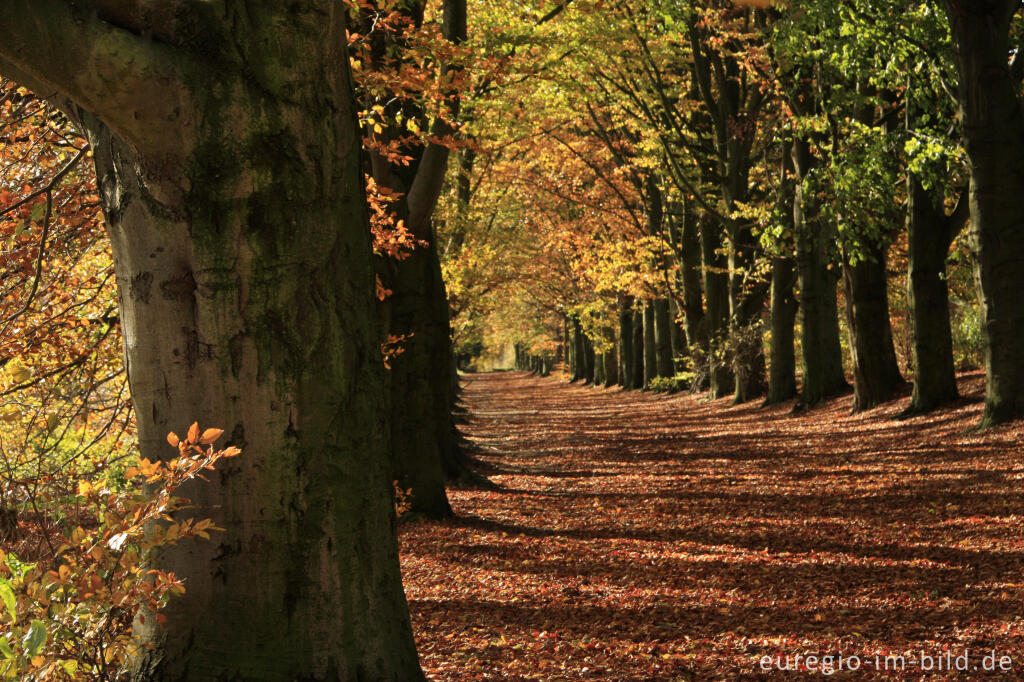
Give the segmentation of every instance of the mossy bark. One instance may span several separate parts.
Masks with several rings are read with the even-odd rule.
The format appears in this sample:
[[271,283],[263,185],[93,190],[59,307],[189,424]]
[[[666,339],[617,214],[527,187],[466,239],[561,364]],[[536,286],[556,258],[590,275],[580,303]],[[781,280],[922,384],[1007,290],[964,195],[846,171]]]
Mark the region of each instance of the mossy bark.
[[195,422],[227,429],[223,444],[238,445],[244,453],[180,492],[192,501],[187,516],[211,519],[224,530],[208,541],[187,541],[161,549],[153,564],[184,579],[188,592],[165,609],[166,624],[138,623],[138,633],[148,647],[134,675],[141,680],[422,680],[400,579],[388,455],[390,427],[373,292],[373,276],[352,84],[348,72],[343,9],[335,3],[309,1],[297,7],[254,1],[243,15],[222,16],[203,3],[153,26],[147,15],[80,12],[64,3],[19,2],[0,11],[0,27],[7,38],[0,48],[0,69],[26,74],[28,86],[65,97],[90,138],[114,256],[128,370],[142,456],[155,460],[174,457],[164,437]]
[[781,403],[797,396],[795,348],[795,324],[798,310],[798,306],[794,293],[796,277],[795,265],[792,258],[775,257],[772,264],[771,295],[771,342],[768,392],[765,400],[766,404]]

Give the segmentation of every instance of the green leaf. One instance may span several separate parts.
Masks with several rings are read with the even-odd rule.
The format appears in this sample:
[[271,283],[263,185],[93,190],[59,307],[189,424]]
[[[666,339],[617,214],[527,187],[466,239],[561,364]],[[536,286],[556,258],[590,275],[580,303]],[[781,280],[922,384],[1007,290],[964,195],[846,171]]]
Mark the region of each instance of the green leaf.
[[8,643],[6,639],[0,639],[0,652],[5,658],[10,659],[15,658],[16,655]]
[[28,632],[23,640],[26,650],[27,655],[31,657],[39,654],[47,638],[46,626],[44,622],[39,620],[33,620]]
[[14,593],[8,580],[0,578],[0,598],[4,603],[12,619],[15,620],[17,616],[17,605]]

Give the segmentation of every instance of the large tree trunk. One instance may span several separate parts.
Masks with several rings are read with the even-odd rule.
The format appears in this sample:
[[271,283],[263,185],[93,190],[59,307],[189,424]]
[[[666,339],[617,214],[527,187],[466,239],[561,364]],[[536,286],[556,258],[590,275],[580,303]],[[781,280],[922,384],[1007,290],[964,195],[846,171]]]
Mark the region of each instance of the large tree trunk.
[[618,352],[619,365],[618,376],[619,382],[625,389],[633,389],[635,381],[635,371],[633,344],[634,337],[633,324],[633,297],[621,293],[618,298]]
[[847,318],[854,376],[854,397],[853,412],[869,409],[892,399],[905,383],[900,373],[892,336],[888,305],[886,259],[883,248],[874,248],[870,253],[871,260],[860,260],[851,265],[848,259],[844,257],[843,272]]
[[954,363],[946,270],[946,261],[951,243],[963,225],[967,202],[962,196],[953,216],[948,217],[941,205],[931,193],[924,189],[916,176],[908,170],[908,295],[912,320],[914,367],[914,386],[912,400],[903,416],[925,413],[940,405],[956,400],[958,396]]
[[809,214],[804,198],[804,179],[814,160],[810,153],[808,140],[802,139],[793,143],[794,164],[797,174],[797,182],[793,201],[802,324],[801,340],[804,372],[800,400],[802,406],[812,406],[829,397],[846,391],[848,387],[843,372],[836,291],[837,277],[835,270],[828,268],[830,259],[828,249],[832,236],[824,227],[821,217],[814,212]]
[[[184,579],[188,592],[167,607],[162,628],[151,618],[137,630],[148,647],[136,676],[143,680],[421,679],[399,573],[388,455],[390,423],[373,294],[373,275],[342,7],[313,1],[299,8],[250,2],[244,22],[224,21],[213,11],[178,11],[180,33],[149,26],[131,11],[117,16],[78,14],[57,3],[25,2],[0,9],[0,67],[43,92],[58,92],[93,112],[77,111],[91,142],[116,266],[126,356],[142,456],[155,460],[175,457],[164,436],[195,421],[224,428],[244,454],[181,491],[192,501],[187,516],[210,518],[225,530],[209,541],[189,541],[162,548],[154,563]],[[207,35],[201,42],[188,31],[201,25]],[[211,48],[217,50],[217,69],[208,68]],[[226,45],[244,46],[245,59]]]
[[783,402],[797,396],[797,390],[795,371],[795,323],[798,310],[798,305],[793,291],[796,279],[795,265],[792,258],[777,257],[773,259],[771,287],[771,339],[769,385],[765,404],[773,404]]
[[[1013,0],[994,0],[969,2],[945,1],[956,47],[964,138],[971,171],[971,232],[986,348],[986,402],[982,427],[1024,415],[1024,355],[1018,347],[1024,334],[1024,201],[1024,122],[1019,95],[1019,78],[1010,70],[1007,56],[1011,53],[1009,35],[1011,20],[1021,6]],[[1019,66],[1021,54],[1013,51],[1015,66]]]
[[708,356],[711,398],[715,399],[730,394],[734,389],[732,373],[724,355],[724,345],[728,334],[729,316],[729,278],[727,257],[720,252],[722,244],[722,230],[720,225],[708,216],[700,223],[700,237],[703,268],[703,281],[706,303],[706,318],[709,341],[709,352]]

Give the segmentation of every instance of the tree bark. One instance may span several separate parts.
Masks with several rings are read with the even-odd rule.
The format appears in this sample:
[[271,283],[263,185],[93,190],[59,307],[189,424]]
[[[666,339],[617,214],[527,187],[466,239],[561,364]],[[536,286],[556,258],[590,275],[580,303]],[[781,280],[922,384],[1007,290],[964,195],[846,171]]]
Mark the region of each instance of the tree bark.
[[703,281],[706,303],[706,318],[709,343],[709,352],[708,357],[711,399],[716,399],[732,393],[734,388],[732,373],[725,357],[724,345],[728,334],[729,316],[729,276],[727,259],[720,251],[722,244],[721,226],[709,217],[705,217],[700,226],[700,237],[703,268]]
[[849,387],[844,377],[838,321],[838,308],[836,296],[837,274],[829,267],[830,257],[827,249],[833,237],[812,205],[805,201],[804,181],[814,161],[806,139],[798,139],[793,146],[794,166],[798,176],[793,202],[797,255],[796,259],[800,286],[800,308],[802,315],[801,341],[804,371],[800,399],[800,406],[808,407],[819,403],[829,397],[846,391]]
[[640,389],[644,388],[645,333],[642,306],[635,306],[632,325],[633,333],[633,361],[634,371],[632,389]]
[[773,258],[771,288],[771,339],[769,385],[765,404],[775,404],[789,400],[797,396],[795,349],[795,325],[798,307],[794,292],[796,277],[795,264],[792,258],[784,257]]
[[[957,55],[960,106],[967,155],[971,170],[971,233],[986,349],[986,398],[982,427],[1020,417],[1024,412],[1024,355],[1018,351],[1024,330],[1024,211],[1024,121],[1019,94],[1018,68],[1011,71],[1007,56],[1011,53],[1009,35],[1011,22],[1020,5],[1012,0],[990,0],[975,2],[945,0]],[[1023,57],[1014,50],[1015,68]]]
[[605,387],[612,387],[618,383],[618,375],[617,354],[614,346],[611,350],[603,354],[604,366]]
[[70,99],[91,143],[114,255],[126,356],[142,456],[157,460],[175,457],[164,436],[195,421],[224,428],[243,455],[220,466],[208,482],[194,481],[181,492],[192,501],[187,516],[209,517],[224,530],[208,542],[190,541],[163,548],[153,562],[184,579],[188,592],[167,607],[162,628],[151,618],[137,630],[147,648],[135,677],[146,680],[421,679],[399,573],[387,452],[390,428],[373,297],[373,275],[342,6],[323,1],[290,8],[267,2],[248,2],[244,21],[220,15],[207,5],[179,6],[174,13],[88,11],[54,0],[8,2],[0,12],[0,69],[45,96]]
[[951,216],[947,216],[936,196],[923,188],[918,178],[908,170],[908,295],[912,319],[914,375],[914,387],[911,402],[903,416],[922,414],[958,398],[951,331],[948,287],[946,279],[946,259],[953,240],[964,224],[969,204],[967,198],[962,196]]
[[854,412],[869,409],[892,399],[905,383],[900,373],[892,338],[887,289],[886,255],[882,247],[870,249],[869,260],[860,260],[853,265],[844,257],[843,268],[847,320],[854,376]]
[[657,376],[657,347],[655,335],[654,314],[654,302],[646,299],[643,303],[643,387],[648,388]]
[[672,329],[673,323],[670,316],[670,309],[669,298],[658,298],[653,301],[654,333],[654,342],[656,358],[656,368],[657,376],[670,379],[674,377],[674,371],[672,337]]
[[634,334],[633,329],[633,297],[628,295],[620,294],[617,301],[618,309],[618,376],[619,382],[625,389],[632,389],[634,385],[635,369],[633,347]]
[[388,262],[387,287],[393,291],[387,302],[391,334],[405,337],[401,353],[391,359],[388,375],[395,417],[392,421],[392,456],[395,476],[401,489],[409,491],[409,512],[435,518],[445,518],[453,515],[445,489],[446,478],[458,478],[461,469],[451,412],[456,397],[451,393],[450,332],[447,303],[435,242],[432,238],[426,246],[418,247],[402,260]]

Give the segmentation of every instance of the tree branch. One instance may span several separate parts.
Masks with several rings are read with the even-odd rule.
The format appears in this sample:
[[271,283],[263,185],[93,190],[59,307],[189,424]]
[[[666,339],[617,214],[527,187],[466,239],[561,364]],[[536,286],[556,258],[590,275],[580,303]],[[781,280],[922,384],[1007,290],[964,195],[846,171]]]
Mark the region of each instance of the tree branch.
[[[170,46],[119,27],[100,18],[96,3],[70,2],[66,0],[5,0],[0,7],[0,65],[15,79],[44,97],[64,96],[102,119],[113,130],[143,152],[162,156],[182,154],[183,143],[167,133],[172,129],[182,129],[180,117],[190,109],[186,101],[190,97],[183,86],[179,71],[183,53]],[[176,120],[176,126],[165,125]],[[106,5],[118,5],[107,0]]]

